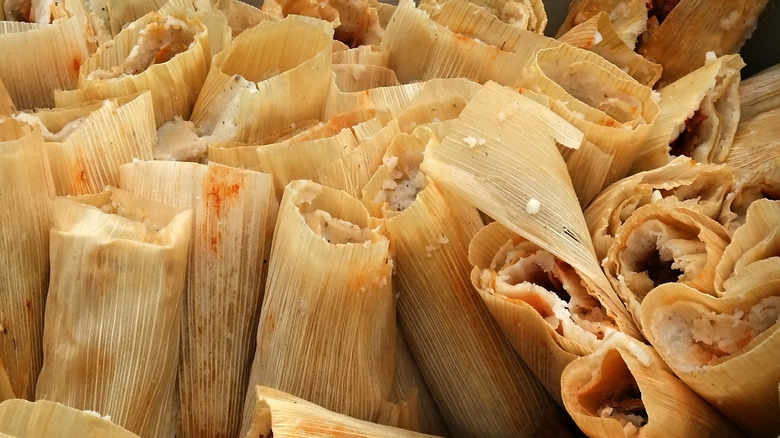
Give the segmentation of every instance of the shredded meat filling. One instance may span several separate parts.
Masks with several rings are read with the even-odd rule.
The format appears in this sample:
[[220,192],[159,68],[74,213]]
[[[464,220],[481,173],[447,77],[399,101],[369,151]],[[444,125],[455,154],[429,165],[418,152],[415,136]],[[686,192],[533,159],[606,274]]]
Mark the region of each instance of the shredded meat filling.
[[670,143],[670,155],[679,156],[691,156],[696,146],[697,132],[701,126],[708,118],[700,110],[695,112],[693,116],[685,121],[685,128],[677,138]]

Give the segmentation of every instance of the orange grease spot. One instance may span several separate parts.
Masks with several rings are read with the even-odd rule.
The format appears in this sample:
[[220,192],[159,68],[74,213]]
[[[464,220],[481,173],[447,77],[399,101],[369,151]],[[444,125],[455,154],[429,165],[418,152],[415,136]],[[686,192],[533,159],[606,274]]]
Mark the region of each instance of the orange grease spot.
[[79,58],[73,58],[72,63],[72,69],[73,69],[75,73],[79,73],[81,65],[82,65],[82,60]]
[[[230,201],[237,198],[241,190],[240,178],[237,172],[233,169],[214,168],[211,172],[207,179],[205,190],[206,196],[205,200],[207,212],[216,215],[217,223],[226,210]],[[209,228],[205,227],[206,241],[212,250],[216,252],[222,237],[218,227],[209,233]]]

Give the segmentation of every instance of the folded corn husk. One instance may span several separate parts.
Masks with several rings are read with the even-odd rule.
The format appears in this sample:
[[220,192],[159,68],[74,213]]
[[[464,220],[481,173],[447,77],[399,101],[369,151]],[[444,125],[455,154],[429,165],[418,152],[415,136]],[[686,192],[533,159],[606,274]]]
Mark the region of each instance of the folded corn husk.
[[492,83],[487,85],[471,100],[440,145],[433,144],[428,147],[422,169],[433,179],[518,234],[551,253],[577,270],[622,331],[634,336],[639,336],[630,317],[604,275],[596,258],[586,224],[564,162],[555,144],[576,148],[582,141],[582,133],[545,107],[507,88]]
[[175,430],[175,387],[179,348],[180,303],[185,281],[191,225],[191,212],[148,200],[117,189],[110,189],[98,194],[56,199],[54,203],[54,226],[51,232],[51,281],[46,306],[44,337],[44,361],[36,390],[36,398],[55,401],[80,409],[89,409],[111,417],[115,423],[141,436],[171,436]]
[[612,158],[611,166],[605,177],[604,187],[626,175],[649,133],[659,113],[658,105],[654,101],[651,89],[637,82],[625,72],[594,53],[567,45],[540,51],[528,66],[522,82],[524,87],[550,97],[550,108],[585,133],[585,138]]
[[651,169],[662,166],[671,160],[673,156],[688,156],[701,163],[721,163],[725,161],[733,142],[740,116],[738,91],[740,76],[739,71],[745,65],[739,55],[731,55],[716,59],[660,90],[660,104],[661,111],[643,148],[639,152],[631,172]]
[[468,243],[481,225],[477,210],[448,193],[418,170],[423,149],[432,138],[430,130],[419,128],[412,135],[400,134],[394,140],[385,156],[384,162],[363,190],[363,200],[374,216],[383,217],[395,251],[395,284],[398,290],[398,319],[408,344],[449,429],[456,436],[532,436],[566,434],[563,430],[544,430],[539,426],[562,428],[553,401],[529,369],[517,358],[469,284]]
[[402,110],[396,116],[401,130],[410,134],[416,127],[422,125],[429,126],[457,118],[463,108],[468,102],[479,90],[482,86],[470,80],[459,78],[433,79],[426,82],[424,86],[414,97],[410,102],[403,106]]
[[743,436],[731,424],[675,376],[651,347],[615,332],[591,355],[577,359],[564,370],[561,384],[567,409],[581,429],[590,437],[683,436],[736,437]]
[[400,85],[393,70],[381,66],[357,64],[333,64],[330,69],[335,73],[335,82],[337,87],[344,92],[357,92],[380,87],[386,87]]
[[151,91],[157,127],[177,116],[188,119],[196,100],[200,87],[207,75],[213,47],[222,46],[230,37],[227,26],[215,26],[209,29],[200,18],[208,22],[207,17],[177,8],[168,8],[164,13],[152,12],[135,21],[116,36],[112,45],[106,45],[84,62],[80,69],[78,90],[59,92],[55,95],[57,106],[67,106],[86,101],[121,96],[147,90]]
[[595,296],[572,267],[514,233],[499,223],[493,222],[485,227],[472,239],[469,250],[469,259],[474,268],[471,273],[471,281],[512,345],[562,407],[561,393],[561,372],[571,361],[592,351],[608,333],[617,329]]
[[[543,2],[539,0],[478,0],[471,2],[500,19],[503,22],[522,30],[527,30],[538,34],[543,35],[547,22],[547,17]],[[427,6],[439,9],[445,4],[454,0],[427,0],[420,3]]]
[[117,185],[119,181],[119,166],[134,160],[151,160],[157,139],[151,93],[145,92],[138,96],[93,103],[79,104],[73,107],[39,111],[31,114],[21,113],[16,118],[41,128],[47,141],[46,147],[50,161],[57,195],[76,195],[101,192],[107,185]]
[[388,87],[382,87],[356,92],[341,92],[334,83],[331,84],[323,112],[323,120],[328,119],[344,112],[356,110],[372,110],[387,114],[392,118],[396,118],[404,106],[408,104],[426,84],[419,82]]
[[256,406],[252,412],[251,425],[246,433],[240,436],[245,437],[267,437],[290,438],[302,436],[339,437],[347,436],[357,438],[365,437],[378,438],[422,438],[431,436],[359,420],[329,410],[310,402],[272,388],[257,386],[250,391]]
[[388,67],[389,53],[377,45],[363,45],[353,48],[349,48],[344,45],[344,50],[336,51],[334,50],[332,54],[332,64],[350,64],[373,65],[384,67]]
[[561,41],[583,49],[587,49],[599,55],[624,70],[641,84],[651,87],[661,78],[661,65],[650,62],[632,50],[620,37],[610,20],[610,16],[605,12],[600,12],[591,18],[574,27],[558,38]]
[[255,338],[274,223],[278,206],[271,176],[251,171],[231,168],[214,163],[203,165],[192,163],[150,161],[128,164],[122,167],[122,188],[157,201],[193,210],[193,234],[190,245],[187,280],[182,307],[181,350],[178,385],[180,402],[179,414],[182,425],[178,435],[185,437],[234,437],[239,431],[244,396],[255,346]]
[[78,82],[79,68],[94,48],[88,40],[88,36],[85,32],[86,20],[79,12],[77,2],[68,0],[60,10],[65,16],[57,19],[52,23],[46,19],[44,24],[9,21],[0,21],[0,79],[4,82],[9,94],[18,109],[29,109],[55,106],[54,91],[58,89],[68,90],[76,88]]
[[630,176],[614,184],[602,192],[588,207],[584,212],[598,259],[603,259],[614,242],[616,233],[620,227],[638,208],[651,203],[670,207],[681,206],[695,211],[717,220],[721,212],[724,200],[735,186],[736,179],[731,169],[726,166],[710,164],[698,165],[685,157],[677,157],[668,164],[662,167]]
[[771,167],[777,168],[780,163],[780,107],[756,115],[749,119],[740,121],[728,156],[725,161],[726,164],[748,172],[765,172]]
[[774,276],[780,267],[780,201],[773,201],[766,199],[759,199],[749,205],[745,224],[737,229],[733,236],[730,244],[726,248],[720,261],[716,267],[714,283],[715,291],[721,296],[726,296],[740,290],[744,282],[753,282],[758,278]]
[[681,0],[656,29],[651,25],[638,48],[638,52],[650,60],[663,65],[662,79],[663,83],[670,83],[705,65],[705,54],[711,51],[720,56],[736,53],[750,36],[756,27],[758,16],[767,4],[769,0],[745,0],[736,4],[729,2],[713,2],[706,0]]
[[[331,83],[330,68],[332,29],[326,23],[304,17],[291,16],[277,22],[263,22],[241,33],[227,49],[215,56],[210,71],[201,91],[191,117],[192,122],[205,133],[212,133],[220,121],[228,121],[236,126],[235,141],[250,143],[259,141],[268,136],[287,128],[293,123],[322,118],[322,109]],[[264,56],[246,56],[255,52],[264,53]],[[308,44],[299,44],[304,39]]]
[[612,244],[603,263],[605,273],[635,319],[640,324],[639,311],[641,303],[651,290],[664,283],[680,283],[706,294],[715,294],[714,282],[715,270],[730,239],[728,234],[722,226],[707,216],[684,207],[649,204],[636,210],[618,229]]
[[168,0],[82,0],[89,14],[92,27],[97,37],[100,44],[112,39],[121,32],[124,26],[135,21],[150,12],[158,10],[166,4]]
[[778,158],[766,161],[759,169],[740,173],[740,178],[727,195],[718,220],[732,236],[739,227],[745,223],[748,209],[754,201],[764,198],[775,200],[780,199],[780,167],[778,167]]
[[376,420],[382,403],[389,400],[392,389],[395,357],[395,301],[390,280],[392,265],[388,251],[388,241],[380,227],[373,228],[373,222],[360,202],[346,194],[308,181],[294,181],[287,186],[282,199],[271,251],[268,279],[257,335],[257,345],[244,412],[242,436],[246,434],[254,409],[254,385],[267,385],[296,394],[337,412],[371,421]]
[[684,285],[678,284],[663,285],[648,294],[642,306],[641,315],[647,338],[666,362],[685,383],[749,435],[755,437],[773,437],[780,433],[780,418],[776,415],[780,407],[775,386],[780,379],[780,364],[777,360],[777,352],[780,347],[780,333],[777,322],[780,311],[780,280],[775,273],[772,280],[759,279],[744,283],[739,291],[726,298],[717,298],[702,294]]
[[40,133],[9,118],[0,117],[0,197],[3,201],[4,214],[0,218],[0,274],[0,382],[0,401],[10,398],[33,399],[36,381],[43,362],[42,351],[43,317],[45,299],[49,282],[49,230],[52,222],[50,204],[54,190],[44,143]]
[[8,116],[14,114],[16,110],[15,106],[1,79],[0,82],[0,116]]
[[7,400],[0,405],[0,437],[21,438],[75,438],[79,437],[95,438],[99,437],[110,438],[138,438],[138,436],[112,423],[110,417],[101,417],[98,413],[90,411],[82,411],[54,402],[42,400],[33,403],[23,400]]
[[647,28],[648,10],[646,0],[573,0],[569,5],[568,14],[556,36],[561,37],[575,27],[583,23],[602,12],[606,12],[616,32],[624,43],[631,49],[635,48],[638,38]]
[[739,96],[741,111],[741,121],[747,120],[753,117],[773,109],[780,107],[780,63],[750,77],[740,83]]

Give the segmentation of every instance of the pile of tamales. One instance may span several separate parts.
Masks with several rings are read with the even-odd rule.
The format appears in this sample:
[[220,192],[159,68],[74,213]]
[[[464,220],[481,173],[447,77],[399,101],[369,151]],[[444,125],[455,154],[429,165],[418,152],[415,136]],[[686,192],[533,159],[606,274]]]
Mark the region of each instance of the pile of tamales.
[[557,38],[544,37],[547,18],[542,0],[401,0],[397,7],[372,0],[266,0],[261,9],[233,0],[4,0],[0,7],[0,438],[426,437],[776,437],[780,432],[780,66],[742,81],[740,51],[769,0],[573,0]]

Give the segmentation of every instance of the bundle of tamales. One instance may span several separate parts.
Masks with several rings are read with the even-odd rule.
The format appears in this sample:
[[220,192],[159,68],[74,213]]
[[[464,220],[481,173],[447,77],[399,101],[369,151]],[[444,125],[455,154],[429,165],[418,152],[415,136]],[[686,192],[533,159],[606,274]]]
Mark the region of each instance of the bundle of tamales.
[[775,437],[780,429],[780,66],[743,80],[740,50],[769,0],[572,0],[558,39],[550,38],[544,2],[532,0],[401,0],[397,6],[366,0],[266,0],[260,9],[236,0],[6,0],[0,3],[0,236],[0,438],[138,437],[142,438],[399,437]]

